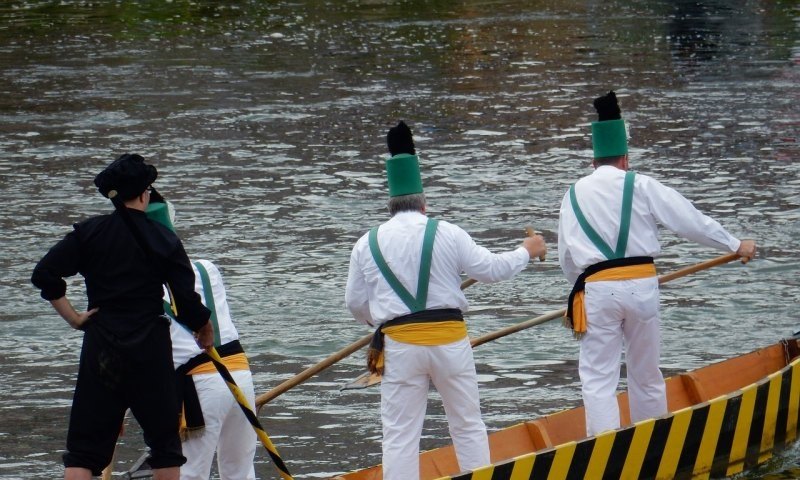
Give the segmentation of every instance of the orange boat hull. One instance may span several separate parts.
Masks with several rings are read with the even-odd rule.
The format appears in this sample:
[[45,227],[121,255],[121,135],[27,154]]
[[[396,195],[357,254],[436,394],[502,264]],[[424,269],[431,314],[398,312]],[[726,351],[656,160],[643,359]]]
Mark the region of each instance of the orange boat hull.
[[[460,472],[453,447],[449,446],[423,452],[420,456],[421,479],[486,480],[613,478],[658,479],[726,477],[761,464],[796,440],[800,405],[800,359],[795,360],[800,350],[799,340],[792,338],[753,352],[666,379],[669,414],[630,425],[626,393],[618,395],[623,428],[586,438],[583,406],[512,426],[489,435],[492,464],[469,472]],[[381,480],[381,465],[337,476],[332,480]]]

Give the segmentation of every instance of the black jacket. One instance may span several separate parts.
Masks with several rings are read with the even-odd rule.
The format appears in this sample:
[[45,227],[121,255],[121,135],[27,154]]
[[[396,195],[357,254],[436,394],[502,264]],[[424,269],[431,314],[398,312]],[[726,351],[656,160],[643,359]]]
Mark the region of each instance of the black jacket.
[[178,310],[178,321],[194,331],[200,330],[211,314],[202,304],[200,297],[194,290],[194,274],[180,239],[171,231],[159,223],[150,220],[140,210],[128,209],[131,218],[154,254],[154,258],[147,255],[140,246],[119,212],[91,218],[80,223],[48,252],[35,267],[31,279],[32,283],[41,290],[41,296],[47,300],[54,300],[66,295],[66,284],[63,279],[79,273],[84,277],[89,309],[99,306],[99,311],[90,318],[90,322],[102,325],[103,329],[119,338],[145,335],[150,326],[158,321],[163,313],[162,285],[166,283],[170,285]]

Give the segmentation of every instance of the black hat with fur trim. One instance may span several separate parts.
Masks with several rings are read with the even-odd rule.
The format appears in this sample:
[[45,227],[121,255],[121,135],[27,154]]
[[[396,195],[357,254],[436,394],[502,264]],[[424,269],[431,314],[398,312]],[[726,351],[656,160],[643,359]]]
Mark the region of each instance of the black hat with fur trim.
[[146,164],[143,158],[137,154],[123,154],[96,176],[93,182],[104,197],[114,200],[126,201],[134,198],[143,193],[157,178],[157,171],[154,166]]

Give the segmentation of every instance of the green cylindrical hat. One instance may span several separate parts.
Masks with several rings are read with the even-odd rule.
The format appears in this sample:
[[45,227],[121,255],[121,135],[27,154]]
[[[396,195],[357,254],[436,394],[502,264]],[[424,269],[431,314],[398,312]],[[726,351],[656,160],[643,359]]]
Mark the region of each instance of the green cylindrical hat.
[[621,156],[628,153],[627,142],[627,134],[624,120],[620,119],[594,122],[591,124],[592,134],[592,141],[594,154],[594,158],[599,158]]
[[175,229],[171,220],[168,204],[157,202],[155,203],[150,203],[147,207],[145,211],[146,216],[151,220],[161,223],[175,233]]
[[394,156],[387,160],[386,167],[389,190],[390,197],[423,193],[423,188],[419,169],[418,156],[409,154],[403,153]]

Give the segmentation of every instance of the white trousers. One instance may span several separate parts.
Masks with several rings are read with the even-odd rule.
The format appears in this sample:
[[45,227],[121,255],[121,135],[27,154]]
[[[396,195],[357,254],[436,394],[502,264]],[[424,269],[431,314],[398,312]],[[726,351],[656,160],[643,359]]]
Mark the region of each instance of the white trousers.
[[622,349],[624,344],[627,372],[630,415],[633,422],[666,414],[667,408],[665,383],[659,367],[661,338],[660,333],[658,281],[656,277],[642,279],[619,281],[587,282],[585,292],[585,305],[587,317],[587,331],[580,344],[579,374],[582,384],[582,393],[586,416],[587,435],[594,435],[606,430],[620,428],[620,416],[616,393],[620,377],[620,366]]
[[481,417],[476,372],[471,347],[468,338],[442,346],[420,346],[396,342],[386,335],[385,340],[385,370],[381,385],[381,415],[383,427],[383,480],[419,480],[419,443],[425,415],[430,381],[432,381],[442,400],[460,468],[464,470],[473,469],[489,464],[490,460],[487,432]]
[[[209,480],[212,461],[216,452],[220,480],[255,480],[255,474],[253,462],[257,443],[257,436],[223,379],[218,373],[193,375],[204,418],[205,428],[202,435],[186,440],[182,445],[184,455],[188,460],[180,469],[180,480]],[[234,380],[250,403],[250,407],[254,408],[255,395],[251,372],[247,370],[231,371]]]

